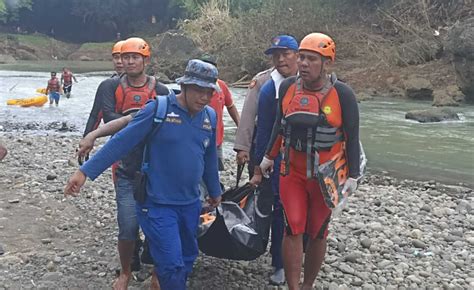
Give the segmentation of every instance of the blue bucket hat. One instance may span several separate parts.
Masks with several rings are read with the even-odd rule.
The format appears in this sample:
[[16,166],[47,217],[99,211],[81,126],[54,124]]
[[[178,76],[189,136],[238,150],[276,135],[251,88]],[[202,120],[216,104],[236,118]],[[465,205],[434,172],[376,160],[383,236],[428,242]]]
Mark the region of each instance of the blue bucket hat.
[[217,82],[218,72],[217,68],[213,65],[197,59],[191,59],[188,63],[183,76],[177,79],[176,78],[176,83],[180,85],[182,84],[186,85],[191,84],[206,88],[211,88],[215,90],[219,89],[216,82]]
[[272,38],[271,42],[271,46],[264,52],[267,56],[273,54],[276,49],[290,49],[296,51],[298,51],[298,43],[294,37],[287,35],[280,35],[273,38]]

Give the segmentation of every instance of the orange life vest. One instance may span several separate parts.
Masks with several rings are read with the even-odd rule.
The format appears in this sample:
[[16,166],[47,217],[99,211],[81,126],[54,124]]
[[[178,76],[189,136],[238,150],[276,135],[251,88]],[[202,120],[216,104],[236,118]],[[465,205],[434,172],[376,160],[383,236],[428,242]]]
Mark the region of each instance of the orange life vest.
[[[307,159],[306,162],[308,178],[314,177],[317,173],[318,166],[329,160],[337,154],[344,150],[344,136],[342,128],[342,113],[338,94],[331,81],[327,86],[318,92],[309,91],[304,89],[300,78],[297,78],[294,84],[290,85],[282,100],[282,111],[283,115],[281,123],[281,127],[284,137],[284,141],[282,145],[284,154],[281,169],[282,174],[286,175],[289,171],[289,149],[291,148],[296,151],[301,152],[306,152]],[[341,170],[348,172],[347,161]],[[342,157],[345,161],[345,151]]]
[[48,87],[49,91],[54,92],[59,92],[60,88],[59,81],[55,76],[55,78],[48,80]]
[[73,84],[72,83],[72,73],[68,71],[64,71],[62,75],[64,84],[67,85]]
[[115,92],[116,103],[115,112],[124,115],[126,115],[132,112],[141,109],[145,105],[148,100],[155,98],[156,94],[155,88],[156,86],[156,79],[153,77],[147,76],[147,82],[141,87],[131,87],[128,83],[127,76],[123,75],[120,79],[120,84],[117,88]]

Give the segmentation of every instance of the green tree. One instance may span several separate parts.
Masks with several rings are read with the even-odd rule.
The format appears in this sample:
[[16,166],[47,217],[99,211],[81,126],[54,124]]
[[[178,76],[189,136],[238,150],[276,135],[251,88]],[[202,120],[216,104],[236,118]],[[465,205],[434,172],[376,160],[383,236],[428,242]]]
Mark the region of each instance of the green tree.
[[19,11],[22,9],[32,10],[32,1],[34,0],[22,0],[12,1],[4,0],[0,0],[0,22],[4,23],[18,21],[19,17]]

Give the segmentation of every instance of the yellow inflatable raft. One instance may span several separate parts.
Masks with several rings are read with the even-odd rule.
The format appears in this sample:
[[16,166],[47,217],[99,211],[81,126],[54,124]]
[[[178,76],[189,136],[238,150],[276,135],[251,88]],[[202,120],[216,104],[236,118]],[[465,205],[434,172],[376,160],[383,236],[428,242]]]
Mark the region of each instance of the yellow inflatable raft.
[[45,88],[40,88],[36,89],[36,91],[37,93],[45,95],[46,94],[46,90],[48,89]]
[[11,99],[7,100],[7,105],[18,105],[24,107],[36,106],[37,107],[43,106],[48,100],[48,97],[45,95],[35,97],[22,99]]

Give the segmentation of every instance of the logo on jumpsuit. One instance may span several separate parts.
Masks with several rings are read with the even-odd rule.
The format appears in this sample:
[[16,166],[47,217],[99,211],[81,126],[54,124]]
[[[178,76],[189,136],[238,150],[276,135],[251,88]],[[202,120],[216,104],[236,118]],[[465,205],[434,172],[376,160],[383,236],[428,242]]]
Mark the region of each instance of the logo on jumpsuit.
[[206,148],[209,146],[210,140],[209,138],[205,138],[203,141],[203,145],[205,149]]
[[137,103],[141,101],[141,96],[139,95],[135,95],[133,98],[136,103],[137,101]]
[[302,97],[300,100],[300,104],[301,106],[305,106],[308,105],[309,101],[307,97]]
[[208,117],[207,116],[204,120],[203,125],[202,127],[207,130],[211,130],[212,128],[211,123]]

